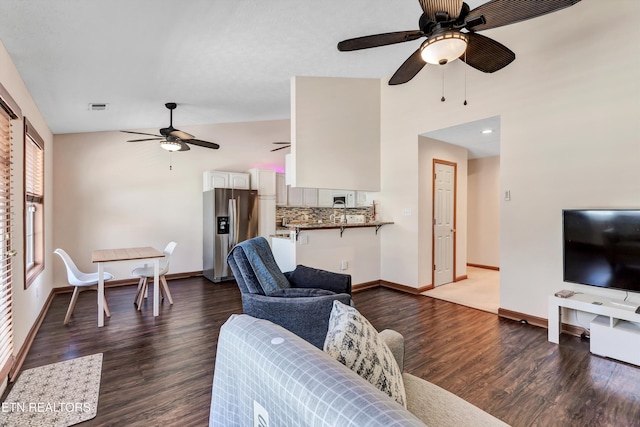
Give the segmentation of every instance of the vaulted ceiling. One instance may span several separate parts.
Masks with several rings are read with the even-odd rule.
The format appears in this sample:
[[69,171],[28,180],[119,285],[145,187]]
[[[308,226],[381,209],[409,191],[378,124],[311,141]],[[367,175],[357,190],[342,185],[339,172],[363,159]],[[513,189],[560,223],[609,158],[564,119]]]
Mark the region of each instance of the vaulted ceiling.
[[[68,0],[0,0],[0,37],[51,130],[54,134],[127,129],[142,129],[166,126],[168,115],[163,103],[178,102],[173,119],[182,126],[188,125],[282,119],[290,117],[290,78],[297,75],[388,78],[419,45],[419,41],[355,52],[339,53],[335,45],[342,39],[385,32],[417,29],[421,9],[418,0],[327,0],[312,2],[296,0],[114,0],[104,1]],[[107,103],[107,111],[98,112],[89,110],[89,103]],[[472,9],[485,0],[466,0]]]

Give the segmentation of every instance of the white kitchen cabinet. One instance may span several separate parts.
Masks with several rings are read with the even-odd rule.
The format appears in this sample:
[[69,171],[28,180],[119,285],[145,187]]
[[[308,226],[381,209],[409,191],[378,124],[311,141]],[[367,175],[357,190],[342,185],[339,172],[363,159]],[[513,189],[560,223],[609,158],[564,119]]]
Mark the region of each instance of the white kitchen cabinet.
[[288,206],[298,207],[303,206],[304,202],[304,188],[296,187],[292,187],[288,186]]
[[249,170],[251,178],[251,189],[258,190],[258,195],[261,197],[271,197],[275,199],[276,195],[276,174],[274,170],[262,169],[254,169]]
[[250,189],[250,175],[246,173],[241,173],[229,172],[229,178],[230,188],[235,189]]
[[374,199],[375,192],[357,191],[356,194],[356,207],[367,207],[372,206],[372,203]]
[[250,176],[248,173],[244,173],[220,171],[205,171],[203,175],[203,191],[208,191],[217,188],[248,189],[250,189]]
[[331,207],[333,203],[333,199],[332,194],[333,190],[329,189],[318,189],[318,206],[321,207]]
[[304,188],[303,195],[303,206],[308,207],[317,207],[318,205],[318,189],[312,188]]
[[276,206],[287,206],[287,190],[286,179],[285,174],[277,173],[276,176]]

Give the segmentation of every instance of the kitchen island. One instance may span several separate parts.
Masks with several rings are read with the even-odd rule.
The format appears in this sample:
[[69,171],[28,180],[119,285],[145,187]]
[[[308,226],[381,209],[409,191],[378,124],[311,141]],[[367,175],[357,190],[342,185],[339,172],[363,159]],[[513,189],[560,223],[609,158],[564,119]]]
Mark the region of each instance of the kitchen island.
[[277,263],[282,271],[291,271],[299,264],[320,269],[351,275],[353,285],[380,280],[380,234],[385,226],[394,222],[376,221],[375,222],[338,224],[330,223],[292,223],[287,226],[288,235],[278,235],[272,236],[272,249]]

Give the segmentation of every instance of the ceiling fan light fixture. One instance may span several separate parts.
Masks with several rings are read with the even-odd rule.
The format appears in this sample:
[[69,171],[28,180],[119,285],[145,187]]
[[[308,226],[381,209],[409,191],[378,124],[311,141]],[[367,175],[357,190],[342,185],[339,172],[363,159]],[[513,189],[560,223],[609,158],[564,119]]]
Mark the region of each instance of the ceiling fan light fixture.
[[161,148],[162,148],[168,151],[172,152],[180,150],[182,146],[179,142],[170,140],[165,140],[160,143]]
[[466,50],[468,42],[468,37],[463,33],[456,31],[447,31],[430,38],[424,42],[421,48],[421,57],[426,63],[438,65],[443,65],[460,57]]

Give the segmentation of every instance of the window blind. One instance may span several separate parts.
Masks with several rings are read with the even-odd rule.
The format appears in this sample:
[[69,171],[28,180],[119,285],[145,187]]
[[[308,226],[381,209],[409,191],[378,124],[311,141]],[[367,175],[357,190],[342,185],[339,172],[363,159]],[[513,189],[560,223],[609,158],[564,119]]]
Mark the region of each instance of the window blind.
[[44,152],[43,141],[33,129],[25,117],[25,193],[27,202],[42,203],[44,192]]
[[11,118],[18,118],[10,114],[11,110],[0,100],[0,379],[5,378],[12,366],[14,358],[13,353],[13,339],[12,296],[11,290],[12,284],[12,258],[14,254],[11,247],[12,225],[11,186]]

